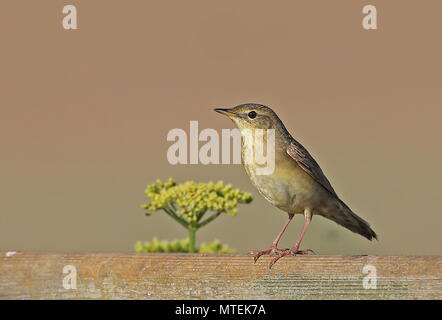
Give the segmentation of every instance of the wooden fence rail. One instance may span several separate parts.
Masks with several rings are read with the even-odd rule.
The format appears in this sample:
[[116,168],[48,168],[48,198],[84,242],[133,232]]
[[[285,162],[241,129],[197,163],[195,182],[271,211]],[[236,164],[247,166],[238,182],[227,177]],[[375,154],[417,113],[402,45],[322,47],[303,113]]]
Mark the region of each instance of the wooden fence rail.
[[442,299],[442,256],[323,256],[319,255],[286,257],[278,262],[270,271],[267,267],[270,257],[263,257],[255,264],[250,256],[243,255],[183,254],[53,254],[0,252],[0,299]]

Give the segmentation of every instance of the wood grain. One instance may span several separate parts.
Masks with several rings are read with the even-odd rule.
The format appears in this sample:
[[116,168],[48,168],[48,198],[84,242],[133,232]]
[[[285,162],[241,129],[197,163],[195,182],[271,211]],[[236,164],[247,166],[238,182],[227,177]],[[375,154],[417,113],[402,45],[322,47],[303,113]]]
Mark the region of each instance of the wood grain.
[[[270,271],[267,267],[270,257],[263,257],[255,265],[251,256],[241,255],[164,254],[118,254],[114,253],[74,254],[10,253],[0,252],[0,299],[7,299],[442,299],[442,257],[436,256],[322,256],[318,255],[286,257],[278,262]],[[364,265],[371,265],[376,268],[377,282],[377,289],[363,289],[363,278],[367,275],[362,272]],[[77,289],[64,289],[63,280],[67,275],[63,273],[63,268],[67,265],[75,266],[77,274]]]

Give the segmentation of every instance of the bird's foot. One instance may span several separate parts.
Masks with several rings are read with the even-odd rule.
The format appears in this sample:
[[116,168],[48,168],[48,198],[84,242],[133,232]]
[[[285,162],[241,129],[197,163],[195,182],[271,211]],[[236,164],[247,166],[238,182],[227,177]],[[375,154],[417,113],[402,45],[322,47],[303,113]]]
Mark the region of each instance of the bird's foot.
[[254,262],[256,263],[261,256],[264,255],[269,255],[275,253],[280,254],[290,249],[279,249],[275,246],[271,246],[269,249],[261,251],[251,251],[249,254],[254,256]]
[[313,250],[309,249],[303,250],[293,248],[291,249],[280,250],[283,252],[281,252],[274,258],[273,258],[269,264],[269,269],[271,269],[274,264],[280,259],[288,255],[300,255],[315,254]]

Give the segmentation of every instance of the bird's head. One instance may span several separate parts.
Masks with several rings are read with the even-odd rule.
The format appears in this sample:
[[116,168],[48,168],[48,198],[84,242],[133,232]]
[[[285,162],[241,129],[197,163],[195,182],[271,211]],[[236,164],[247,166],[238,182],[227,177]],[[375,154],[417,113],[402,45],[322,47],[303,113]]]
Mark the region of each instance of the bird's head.
[[245,129],[275,129],[281,122],[275,112],[270,108],[264,105],[248,103],[249,104],[245,104],[239,105],[235,107],[226,109],[222,108],[217,108],[213,110],[217,112],[227,116],[231,119],[240,130]]

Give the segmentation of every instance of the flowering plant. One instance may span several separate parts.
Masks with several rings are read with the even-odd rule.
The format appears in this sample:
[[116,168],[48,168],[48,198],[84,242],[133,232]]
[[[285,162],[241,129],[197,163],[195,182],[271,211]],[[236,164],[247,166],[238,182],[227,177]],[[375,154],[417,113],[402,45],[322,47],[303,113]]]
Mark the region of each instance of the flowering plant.
[[154,183],[147,186],[145,194],[151,200],[142,206],[146,211],[146,215],[150,215],[157,211],[163,211],[172,218],[188,230],[189,252],[196,252],[196,244],[195,235],[197,230],[211,222],[223,213],[235,216],[238,212],[237,205],[241,203],[250,203],[252,200],[251,194],[235,189],[230,185],[225,185],[222,181],[215,183],[211,182],[207,183],[200,183],[193,181],[188,181],[178,185],[174,180],[170,179],[165,182],[158,180]]

